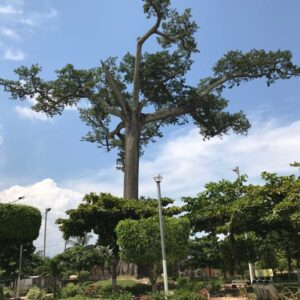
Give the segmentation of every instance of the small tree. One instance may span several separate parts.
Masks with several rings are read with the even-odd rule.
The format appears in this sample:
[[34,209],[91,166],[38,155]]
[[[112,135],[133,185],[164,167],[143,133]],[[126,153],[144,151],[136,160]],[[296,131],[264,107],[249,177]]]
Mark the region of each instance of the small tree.
[[[70,64],[57,71],[57,79],[45,81],[38,77],[41,69],[37,64],[29,68],[22,66],[15,71],[19,77],[18,81],[0,79],[0,83],[11,94],[13,99],[35,98],[37,102],[33,107],[34,110],[44,112],[50,116],[61,114],[65,106],[77,104],[81,99],[86,99],[91,103],[87,109],[80,109],[81,118],[92,129],[83,139],[95,143],[109,151],[113,148],[118,149],[118,160],[124,171],[124,199],[138,199],[138,185],[139,163],[142,147],[162,136],[161,127],[167,125],[181,125],[191,121],[199,128],[200,133],[206,138],[223,135],[232,130],[237,133],[246,133],[250,124],[243,112],[231,113],[226,110],[228,102],[222,95],[224,90],[258,78],[266,78],[268,86],[279,79],[287,79],[299,74],[300,69],[291,62],[292,54],[288,51],[267,51],[254,49],[245,54],[240,51],[230,51],[213,66],[213,76],[201,79],[196,87],[189,86],[184,79],[192,64],[191,56],[198,51],[194,35],[198,27],[191,19],[191,10],[187,9],[181,14],[170,7],[170,0],[144,0],[144,12],[148,18],[154,18],[153,25],[142,35],[137,38],[136,51],[134,55],[127,53],[120,62],[111,57],[101,63],[100,67],[80,71]],[[157,41],[162,49],[154,53],[143,52],[143,46],[152,37],[157,37]]]
[[208,267],[209,271],[209,277],[212,276],[211,272],[211,268],[222,268],[222,262],[220,252],[220,243],[217,236],[211,234],[200,238],[196,238],[189,241],[189,249],[188,253],[190,258],[184,261],[185,265],[194,269]]
[[[99,194],[92,193],[85,196],[82,203],[75,209],[67,210],[68,219],[58,219],[57,222],[66,239],[72,236],[83,236],[87,233],[92,231],[99,236],[97,244],[109,248],[111,252],[110,259],[110,269],[112,276],[112,283],[115,288],[116,284],[117,270],[117,265],[119,261],[119,247],[117,243],[117,236],[115,230],[119,222],[126,219],[137,219],[150,217],[157,214],[157,201],[150,199],[144,199],[140,200],[132,199],[124,199],[103,193]],[[169,207],[164,209],[164,214],[171,215],[171,216],[182,211],[177,207]],[[162,201],[163,207],[173,202],[171,199],[163,198]]]
[[[138,220],[124,220],[119,223],[116,229],[118,240],[117,242],[121,250],[120,255],[125,261],[143,265],[147,268],[153,291],[156,289],[156,280],[161,271],[161,247],[159,223],[157,217]],[[189,221],[185,218],[164,218],[166,247],[167,259],[169,263],[177,261],[186,257],[188,246],[188,241],[190,230]]]
[[5,270],[3,276],[15,278],[18,267],[20,249],[20,245],[23,244],[23,260],[25,264],[30,260],[31,256],[35,249],[32,242],[38,237],[41,224],[41,214],[38,209],[30,206],[0,203],[0,263],[1,269]]

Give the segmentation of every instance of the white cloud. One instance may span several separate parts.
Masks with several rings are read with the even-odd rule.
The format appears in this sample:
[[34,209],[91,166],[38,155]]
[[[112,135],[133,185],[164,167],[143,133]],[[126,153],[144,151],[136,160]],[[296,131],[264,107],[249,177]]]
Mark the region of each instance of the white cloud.
[[[300,120],[287,125],[282,125],[275,121],[270,121],[264,124],[260,123],[255,124],[247,136],[229,135],[222,139],[215,138],[205,142],[195,129],[181,129],[174,131],[170,138],[161,141],[157,148],[141,160],[140,173],[140,195],[156,197],[156,188],[153,176],[159,172],[163,177],[162,186],[162,195],[178,199],[182,196],[195,195],[203,189],[204,184],[210,181],[216,181],[226,178],[232,180],[237,176],[230,170],[238,164],[242,174],[248,174],[250,182],[259,183],[259,176],[262,171],[276,172],[280,174],[290,174],[298,171],[288,165],[292,162],[300,160],[300,141],[299,137],[300,127]],[[53,180],[47,179],[27,187],[14,186],[0,193],[1,201],[12,201],[23,195],[27,198],[23,202],[40,208],[42,212],[48,207],[53,208],[49,214],[47,249],[47,254],[52,255],[62,251],[64,243],[55,221],[58,217],[62,217],[67,209],[76,207],[85,193],[94,192],[108,192],[121,197],[123,188],[123,174],[112,166],[111,168],[103,169],[95,173],[90,173],[76,179],[66,179],[62,184],[63,188],[59,187]],[[38,250],[42,249],[43,226],[40,235],[36,243]]]
[[[46,253],[51,256],[63,251],[64,246],[64,242],[62,238],[62,234],[55,223],[57,219],[65,216],[64,212],[68,209],[76,207],[83,197],[83,194],[80,193],[73,190],[64,189],[60,187],[51,179],[46,179],[29,186],[14,186],[1,192],[0,195],[1,202],[10,202],[15,200],[22,196],[26,197],[20,201],[24,204],[31,205],[40,209],[40,210],[44,219],[45,209],[49,207],[52,208],[48,215],[47,228],[47,248]],[[35,242],[38,251],[43,249],[44,220],[41,227],[39,237]]]
[[14,109],[14,110],[20,117],[24,119],[28,119],[32,121],[38,120],[39,121],[51,121],[51,118],[47,117],[47,115],[41,112],[38,112],[34,111],[29,107],[20,106],[16,106]]
[[12,39],[17,40],[21,40],[21,38],[15,30],[9,28],[3,27],[1,27],[0,30],[1,34]]
[[58,11],[52,8],[50,8],[45,12],[35,12],[25,15],[23,18],[19,19],[19,22],[23,24],[27,25],[31,27],[35,27],[39,26],[44,23],[50,19],[57,17],[58,13]]
[[16,50],[9,49],[5,50],[3,59],[7,60],[20,61],[24,60],[25,56],[25,54],[20,50]]
[[25,59],[25,54],[20,50],[11,50],[15,47],[14,43],[19,41],[24,40],[38,30],[48,28],[48,26],[42,26],[50,24],[49,20],[55,18],[59,13],[53,8],[44,5],[47,4],[41,2],[36,10],[29,9],[26,2],[22,0],[0,0],[0,33],[5,36],[11,39],[10,44],[2,45],[1,49],[4,53],[3,58],[7,60],[12,60],[19,61]]
[[[300,160],[300,141],[299,137],[300,127],[300,121],[283,126],[274,120],[265,124],[259,123],[254,124],[248,135],[244,136],[232,134],[221,139],[216,138],[206,141],[199,135],[197,129],[178,129],[168,138],[153,146],[152,150],[146,148],[146,156],[142,157],[140,164],[140,195],[156,197],[156,188],[152,177],[159,172],[164,178],[162,182],[162,190],[165,195],[178,199],[182,196],[189,195],[195,195],[203,189],[204,184],[210,181],[216,181],[226,178],[233,180],[236,175],[231,171],[235,166],[239,166],[242,174],[248,174],[250,182],[256,183],[260,182],[260,175],[262,171],[277,172],[281,175],[298,171],[289,166],[290,162]],[[98,192],[110,192],[121,197],[123,188],[123,174],[112,166],[93,175],[89,174],[76,179],[64,181],[64,185],[71,189],[75,187],[79,191],[86,193],[93,191]]]
[[22,14],[22,11],[17,9],[12,5],[0,5],[0,14],[4,14],[8,15],[15,14]]
[[239,166],[242,174],[247,174],[251,182],[258,182],[261,171],[277,172],[282,174],[296,172],[288,164],[295,160],[300,160],[300,156],[299,152],[300,144],[299,134],[300,130],[300,120],[289,125],[281,126],[274,121],[264,124],[255,124],[247,136],[232,135],[226,136],[222,139],[214,138],[208,141],[203,141],[196,128],[186,132],[179,132],[178,136],[172,139],[160,147],[156,156],[151,160],[141,160],[141,174],[140,189],[143,194],[153,194],[153,183],[150,181],[155,173],[160,173],[165,177],[162,183],[162,189],[168,195],[178,199],[180,196],[193,194],[194,195],[203,189],[203,185],[208,182],[228,178],[233,179],[235,175],[231,170],[235,166]]

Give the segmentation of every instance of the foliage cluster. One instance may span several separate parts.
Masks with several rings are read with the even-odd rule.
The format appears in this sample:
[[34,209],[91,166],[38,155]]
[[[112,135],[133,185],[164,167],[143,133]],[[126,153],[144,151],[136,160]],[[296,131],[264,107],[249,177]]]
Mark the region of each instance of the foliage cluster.
[[[246,185],[246,176],[240,176],[234,183],[227,180],[208,183],[203,192],[199,193],[197,197],[188,197],[184,198],[189,218],[194,232],[204,231],[212,236],[222,234],[226,237],[217,244],[220,250],[222,263],[219,265],[224,269],[228,269],[232,275],[235,270],[243,274],[249,261],[254,262],[259,261],[259,268],[275,268],[288,269],[290,274],[293,259],[300,265],[299,235],[300,229],[300,179],[293,176],[280,176],[270,173],[262,172],[263,185]],[[196,239],[192,243],[194,248],[200,247],[196,243],[200,241]]]
[[[36,263],[32,255],[35,249],[32,242],[38,237],[41,223],[41,213],[37,208],[25,205],[21,205],[0,203],[0,262],[1,268],[5,272],[0,272],[0,278],[2,277],[7,279],[16,277],[16,272],[18,265],[20,246],[22,243],[23,247],[23,257],[24,267]],[[25,267],[23,272],[27,272]]]
[[26,299],[29,300],[45,300],[46,298],[46,292],[44,290],[37,287],[32,287],[32,289],[31,287],[26,295]]
[[41,223],[41,215],[40,211],[36,208],[30,206],[24,205],[18,205],[12,204],[0,203],[0,241],[4,242],[7,241],[18,241],[19,244],[23,242],[35,240],[38,236]]

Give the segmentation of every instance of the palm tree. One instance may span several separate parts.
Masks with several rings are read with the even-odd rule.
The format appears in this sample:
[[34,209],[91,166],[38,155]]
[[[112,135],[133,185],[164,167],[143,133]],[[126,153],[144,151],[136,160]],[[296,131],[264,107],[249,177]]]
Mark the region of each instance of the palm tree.
[[67,245],[71,245],[72,247],[79,246],[86,247],[89,243],[89,242],[93,236],[94,235],[86,233],[82,236],[73,237],[73,239],[69,239],[65,240],[65,251],[67,247]]

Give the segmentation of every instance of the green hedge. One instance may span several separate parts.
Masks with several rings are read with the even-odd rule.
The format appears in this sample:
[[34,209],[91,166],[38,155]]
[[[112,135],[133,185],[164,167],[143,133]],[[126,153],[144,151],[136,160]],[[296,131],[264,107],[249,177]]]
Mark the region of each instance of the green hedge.
[[0,241],[33,241],[38,237],[41,224],[41,215],[40,211],[36,208],[30,206],[24,205],[8,204],[0,203]]

